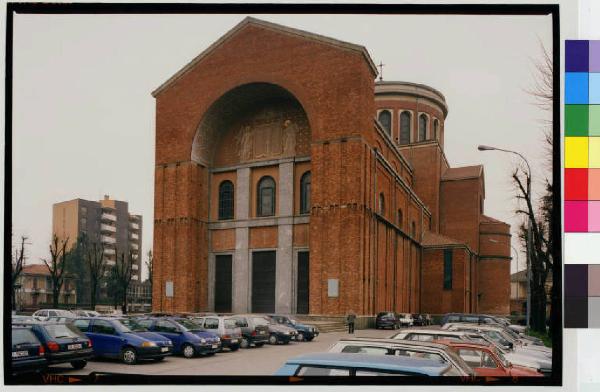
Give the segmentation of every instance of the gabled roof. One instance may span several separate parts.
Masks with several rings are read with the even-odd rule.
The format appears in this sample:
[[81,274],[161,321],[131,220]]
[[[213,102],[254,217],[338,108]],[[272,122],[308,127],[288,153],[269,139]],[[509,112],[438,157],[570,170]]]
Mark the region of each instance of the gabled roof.
[[451,180],[458,180],[472,178],[477,178],[481,176],[483,172],[483,165],[475,165],[473,166],[467,166],[455,168],[448,168],[442,176],[442,181]]
[[337,47],[342,49],[356,51],[362,54],[369,65],[374,76],[378,74],[376,66],[364,46],[354,44],[328,37],[305,31],[250,17],[247,17],[239,23],[197,56],[151,93],[155,97],[172,84],[195,66],[199,62],[231,37],[248,25],[253,25],[290,35],[299,36],[303,38],[317,41],[321,43]]
[[48,268],[45,264],[31,264],[29,265],[25,265],[23,268],[22,272],[23,274],[34,275],[45,275],[49,276],[50,272]]

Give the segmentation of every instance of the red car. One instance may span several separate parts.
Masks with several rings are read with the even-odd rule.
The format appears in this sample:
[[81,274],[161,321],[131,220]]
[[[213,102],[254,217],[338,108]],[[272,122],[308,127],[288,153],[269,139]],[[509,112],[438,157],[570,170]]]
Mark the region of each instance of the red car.
[[433,342],[444,344],[455,350],[460,357],[474,370],[477,376],[506,377],[543,377],[541,373],[533,369],[513,365],[494,347],[490,345],[440,339]]

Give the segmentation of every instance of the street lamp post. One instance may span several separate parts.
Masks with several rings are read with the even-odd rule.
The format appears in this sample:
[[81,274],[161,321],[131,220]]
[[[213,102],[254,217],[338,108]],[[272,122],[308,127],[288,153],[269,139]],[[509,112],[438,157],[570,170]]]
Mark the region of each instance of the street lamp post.
[[[530,326],[531,310],[531,248],[532,226],[531,217],[528,210],[528,225],[527,231],[526,252],[527,278],[527,319],[526,321],[528,330]],[[527,191],[526,197],[528,202],[528,209],[531,202],[530,196],[531,194],[531,168],[526,158],[521,154],[515,151],[498,148],[484,145],[478,145],[478,151],[499,151],[513,154],[519,156],[526,164],[528,169],[527,184],[526,183]]]

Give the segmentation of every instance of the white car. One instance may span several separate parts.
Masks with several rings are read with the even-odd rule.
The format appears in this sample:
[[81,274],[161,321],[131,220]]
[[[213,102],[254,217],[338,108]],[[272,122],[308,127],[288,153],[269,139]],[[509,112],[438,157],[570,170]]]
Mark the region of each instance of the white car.
[[41,309],[33,313],[32,317],[40,321],[45,321],[53,317],[60,317],[73,318],[78,317],[73,313],[67,310],[55,309]]
[[406,313],[402,314],[399,314],[399,321],[401,326],[413,326],[414,322],[414,320],[412,316],[412,314]]

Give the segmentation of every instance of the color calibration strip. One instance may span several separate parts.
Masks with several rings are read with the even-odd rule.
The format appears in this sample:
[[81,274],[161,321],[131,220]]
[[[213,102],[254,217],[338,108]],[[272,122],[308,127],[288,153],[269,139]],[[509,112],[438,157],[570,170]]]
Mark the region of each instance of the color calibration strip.
[[583,233],[600,232],[600,41],[574,40],[566,40],[565,45],[565,105],[564,109],[565,127],[565,177],[564,226],[565,232],[570,233],[585,232]]
[[600,328],[600,265],[576,264],[566,264],[564,270],[564,322],[565,328]]

